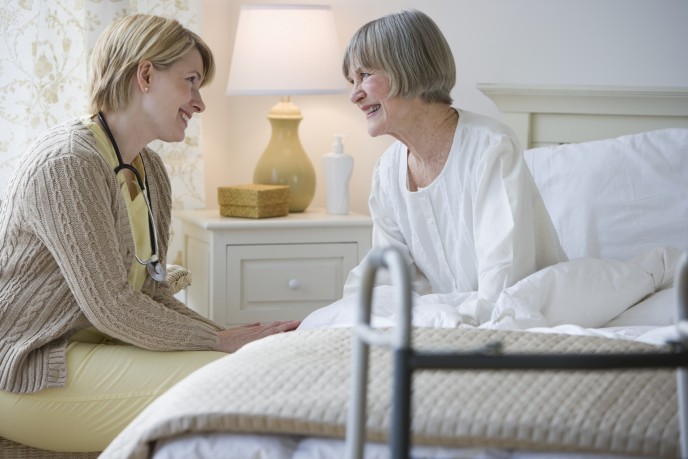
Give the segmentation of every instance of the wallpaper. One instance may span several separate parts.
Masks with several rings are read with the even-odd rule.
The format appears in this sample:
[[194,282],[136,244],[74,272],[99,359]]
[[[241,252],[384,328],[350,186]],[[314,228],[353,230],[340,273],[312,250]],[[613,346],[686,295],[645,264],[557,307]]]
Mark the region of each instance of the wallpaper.
[[[87,77],[90,52],[99,34],[114,18],[133,13],[150,13],[177,19],[188,28],[197,32],[200,0],[0,0],[0,198],[4,196],[8,181],[16,164],[35,136],[55,124],[87,113]],[[150,145],[163,157],[172,181],[173,206],[176,210],[204,207],[204,189],[199,119],[193,118],[187,130],[186,141],[174,144],[156,142]],[[177,258],[176,251],[169,254],[172,261]]]

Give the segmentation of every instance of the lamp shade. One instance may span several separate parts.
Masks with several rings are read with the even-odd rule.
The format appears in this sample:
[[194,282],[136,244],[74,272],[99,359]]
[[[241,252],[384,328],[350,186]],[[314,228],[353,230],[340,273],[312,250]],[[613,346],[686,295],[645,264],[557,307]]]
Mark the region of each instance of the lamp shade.
[[345,92],[346,82],[341,72],[341,52],[338,47],[334,18],[331,7],[324,5],[256,5],[241,6],[227,86],[227,95],[272,95],[287,96],[305,94],[323,94]]

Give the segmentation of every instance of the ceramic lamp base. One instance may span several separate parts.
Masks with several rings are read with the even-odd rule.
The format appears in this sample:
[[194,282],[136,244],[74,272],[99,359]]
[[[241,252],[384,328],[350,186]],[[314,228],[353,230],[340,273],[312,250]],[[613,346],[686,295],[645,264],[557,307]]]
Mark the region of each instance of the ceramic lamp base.
[[298,107],[287,99],[273,106],[269,113],[268,118],[272,127],[272,133],[269,143],[256,165],[253,177],[253,183],[260,184],[289,185],[290,189],[290,197],[289,212],[303,212],[310,204],[315,192],[316,179],[314,167],[302,146],[298,136],[298,125],[303,118]]

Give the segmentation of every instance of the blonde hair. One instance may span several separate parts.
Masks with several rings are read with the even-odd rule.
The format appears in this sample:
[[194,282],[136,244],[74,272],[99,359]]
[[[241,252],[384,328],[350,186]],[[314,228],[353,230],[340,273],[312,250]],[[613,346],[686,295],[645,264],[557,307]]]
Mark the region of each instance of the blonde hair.
[[113,111],[126,107],[130,99],[130,84],[141,61],[150,60],[156,69],[167,69],[194,48],[198,50],[203,62],[203,86],[212,80],[215,70],[214,58],[210,49],[198,35],[185,28],[177,20],[151,15],[138,14],[123,17],[110,24],[98,38],[91,57],[91,66],[89,78],[89,102],[91,114],[100,110]]
[[390,79],[390,96],[400,96],[406,98],[421,97],[425,102],[453,103],[450,93],[456,82],[456,69],[452,52],[444,36],[434,21],[428,15],[416,10],[405,10],[399,13],[388,15],[365,24],[352,37],[345,52],[342,68],[345,77],[349,78],[350,69],[357,67],[380,70],[386,73]]

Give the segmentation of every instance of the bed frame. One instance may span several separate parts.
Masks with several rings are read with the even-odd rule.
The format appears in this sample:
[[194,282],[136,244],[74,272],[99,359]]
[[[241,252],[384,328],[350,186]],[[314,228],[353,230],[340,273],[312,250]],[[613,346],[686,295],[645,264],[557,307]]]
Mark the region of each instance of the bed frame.
[[478,84],[477,88],[494,102],[502,114],[502,121],[515,131],[524,148],[530,148],[556,144],[597,140],[664,128],[677,127],[688,128],[688,88],[645,88],[590,86],[586,87],[540,86],[488,84]]
[[[411,341],[411,296],[408,269],[397,250],[389,249],[373,253],[368,258],[362,286],[354,343],[354,383],[352,389],[352,403],[347,422],[346,457],[350,459],[362,457],[365,440],[366,397],[369,347],[375,345],[391,347],[394,360],[394,381],[389,445],[392,458],[409,458],[411,431],[411,380],[413,372],[420,369],[503,370],[552,370],[648,368],[677,368],[681,457],[688,457],[688,255],[684,253],[676,275],[679,341],[673,344],[669,351],[649,354],[503,354],[499,342],[462,353],[436,353],[414,351]],[[596,140],[669,127],[688,127],[688,88],[540,87],[481,84],[477,87],[495,102],[503,114],[502,121],[514,129],[523,145],[529,148],[564,143]],[[381,332],[370,327],[372,292],[377,269],[387,269],[396,288],[400,322],[391,333]]]

